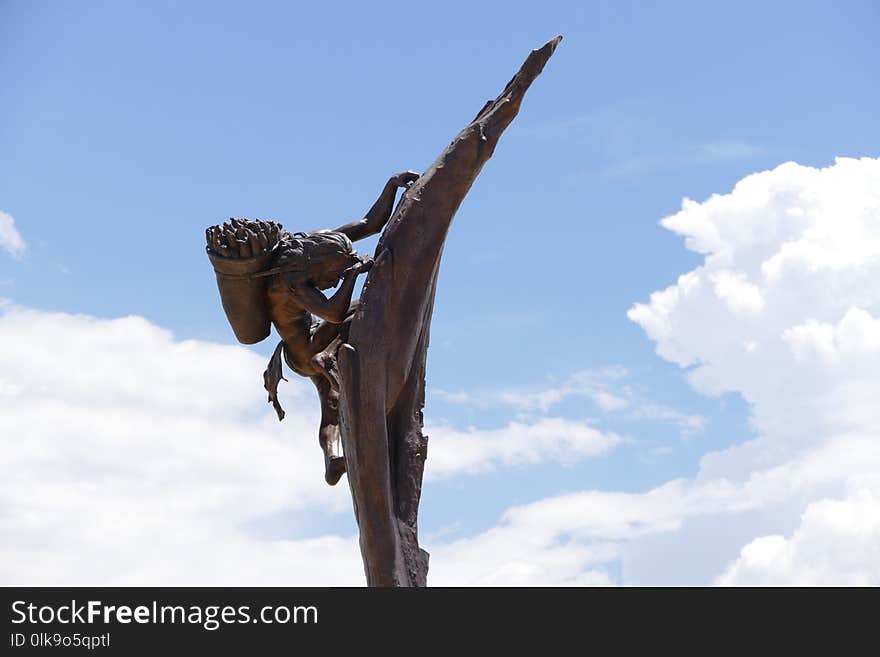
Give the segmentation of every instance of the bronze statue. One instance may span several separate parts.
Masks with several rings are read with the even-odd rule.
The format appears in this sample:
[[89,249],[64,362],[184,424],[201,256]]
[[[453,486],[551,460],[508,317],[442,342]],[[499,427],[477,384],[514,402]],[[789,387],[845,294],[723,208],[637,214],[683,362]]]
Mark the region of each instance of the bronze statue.
[[[376,201],[363,218],[331,230],[320,230],[308,233],[288,233],[277,223],[234,218],[222,226],[212,226],[206,232],[208,253],[218,270],[218,281],[221,287],[240,277],[221,272],[225,259],[237,259],[239,265],[247,261],[260,265],[253,277],[268,277],[267,285],[258,287],[256,294],[266,299],[252,299],[253,303],[268,308],[268,315],[281,339],[264,374],[264,385],[280,421],[285,415],[277,396],[278,382],[283,379],[281,359],[297,374],[311,379],[317,388],[321,407],[319,442],[324,454],[325,481],[334,486],[345,471],[345,460],[342,454],[338,415],[339,386],[334,374],[332,353],[347,339],[350,322],[359,303],[351,299],[357,276],[368,271],[373,263],[371,256],[358,257],[352,243],[379,233],[390,219],[397,190],[408,187],[419,178],[419,173],[404,171],[390,177]],[[256,314],[238,318],[242,323],[252,323]],[[338,286],[336,292],[328,299],[322,291]]]
[[[275,222],[237,220],[207,229],[208,254],[216,273],[223,307],[238,340],[249,345],[267,338],[273,323],[282,338],[264,375],[264,384],[280,420],[285,416],[276,396],[283,357],[292,370],[312,380],[318,389],[322,413],[319,440],[324,453],[326,482],[334,485],[345,472],[350,486],[367,582],[369,586],[426,586],[429,556],[418,544],[418,511],[428,439],[422,434],[426,359],[439,266],[445,239],[455,213],[485,163],[492,156],[502,133],[517,115],[525,93],[543,69],[563,37],[556,37],[530,54],[500,95],[486,104],[421,176],[409,171],[392,176],[365,218],[331,231],[287,233]],[[383,230],[373,258],[357,256],[351,243]],[[357,275],[369,271],[359,302],[351,299]],[[391,214],[397,188],[407,188]],[[338,285],[338,290],[328,299],[321,291]]]

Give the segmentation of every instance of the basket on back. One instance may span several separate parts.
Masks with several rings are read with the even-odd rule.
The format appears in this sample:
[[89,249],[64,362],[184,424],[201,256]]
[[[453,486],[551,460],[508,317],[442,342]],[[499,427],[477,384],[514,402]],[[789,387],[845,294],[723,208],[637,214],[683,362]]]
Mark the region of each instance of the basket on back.
[[267,296],[268,276],[256,276],[270,267],[278,249],[282,226],[274,222],[232,219],[221,226],[214,226],[206,229],[207,253],[214,269],[224,311],[236,337],[241,343],[248,344],[258,343],[270,335],[271,321]]

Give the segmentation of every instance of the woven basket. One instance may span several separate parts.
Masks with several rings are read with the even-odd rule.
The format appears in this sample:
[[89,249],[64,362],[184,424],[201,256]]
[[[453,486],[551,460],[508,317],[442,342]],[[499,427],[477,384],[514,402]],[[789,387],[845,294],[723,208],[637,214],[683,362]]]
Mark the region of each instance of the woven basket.
[[252,277],[252,275],[268,268],[276,255],[277,246],[257,256],[245,259],[227,258],[214,253],[210,248],[205,249],[213,266],[224,311],[238,341],[244,344],[255,344],[268,337],[271,330],[271,320],[267,294],[268,276]]

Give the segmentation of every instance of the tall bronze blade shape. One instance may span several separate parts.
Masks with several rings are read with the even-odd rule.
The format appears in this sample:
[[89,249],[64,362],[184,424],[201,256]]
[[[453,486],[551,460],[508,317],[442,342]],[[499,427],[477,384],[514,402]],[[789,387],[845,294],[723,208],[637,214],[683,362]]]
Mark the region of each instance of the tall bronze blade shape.
[[349,341],[340,350],[338,357],[341,390],[340,411],[342,439],[368,586],[426,586],[429,555],[418,546],[417,517],[428,440],[422,434],[425,387],[425,365],[438,270],[447,231],[458,208],[486,161],[491,157],[502,133],[517,115],[524,94],[543,69],[562,37],[555,38],[539,49],[531,52],[518,72],[496,99],[487,103],[472,122],[465,127],[425,173],[407,191],[382,235],[361,298],[361,305],[351,325]]

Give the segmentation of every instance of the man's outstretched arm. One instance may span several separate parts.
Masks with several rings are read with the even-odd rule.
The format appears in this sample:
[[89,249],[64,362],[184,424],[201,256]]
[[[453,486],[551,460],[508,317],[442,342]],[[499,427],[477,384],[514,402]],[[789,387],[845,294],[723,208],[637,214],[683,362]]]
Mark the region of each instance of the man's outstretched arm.
[[346,224],[335,230],[346,234],[353,242],[370,236],[379,233],[389,220],[392,212],[397,189],[406,187],[419,178],[419,174],[411,171],[406,171],[393,175],[387,182],[378,198],[363,219]]

